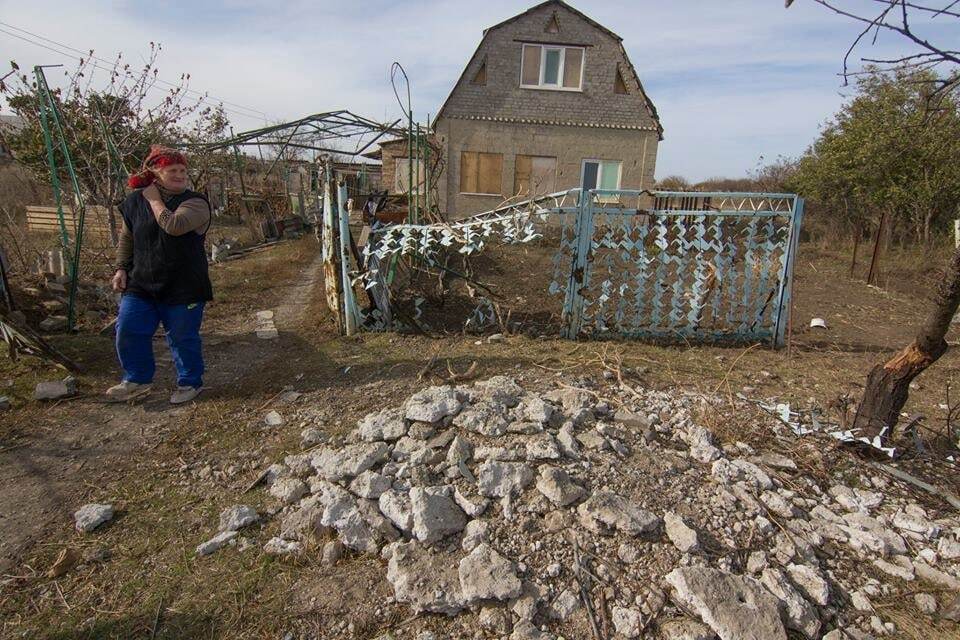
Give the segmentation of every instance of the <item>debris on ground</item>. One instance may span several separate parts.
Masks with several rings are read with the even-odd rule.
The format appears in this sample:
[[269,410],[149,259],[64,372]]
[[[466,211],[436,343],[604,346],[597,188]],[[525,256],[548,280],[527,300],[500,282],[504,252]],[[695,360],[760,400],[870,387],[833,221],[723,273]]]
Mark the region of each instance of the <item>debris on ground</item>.
[[45,381],[37,384],[34,393],[34,399],[39,401],[44,400],[49,401],[53,401],[71,397],[77,394],[78,390],[77,380],[73,376],[69,376],[60,381]]
[[83,533],[89,533],[104,523],[112,520],[114,513],[113,506],[109,504],[103,504],[91,503],[83,506],[74,513],[76,531]]
[[[361,419],[352,433],[270,467],[269,492],[279,503],[279,532],[262,545],[271,555],[317,554],[325,566],[335,565],[346,551],[380,556],[395,604],[409,607],[409,614],[434,613],[452,617],[453,626],[472,636],[477,623],[500,638],[592,638],[593,629],[610,628],[623,638],[651,637],[655,628],[666,638],[820,638],[838,628],[865,638],[896,633],[896,625],[871,604],[877,600],[917,595],[917,609],[933,616],[950,608],[950,590],[960,590],[960,520],[954,512],[931,511],[866,464],[857,477],[822,477],[809,472],[806,463],[781,451],[761,451],[744,442],[723,443],[696,418],[732,401],[694,393],[631,389],[631,395],[581,379],[547,391],[524,388],[510,378],[498,376],[472,385],[428,387],[414,394],[402,406],[386,407]],[[751,419],[768,419],[763,428],[785,439],[796,435],[772,416],[754,412]],[[753,405],[736,399],[745,417]]]

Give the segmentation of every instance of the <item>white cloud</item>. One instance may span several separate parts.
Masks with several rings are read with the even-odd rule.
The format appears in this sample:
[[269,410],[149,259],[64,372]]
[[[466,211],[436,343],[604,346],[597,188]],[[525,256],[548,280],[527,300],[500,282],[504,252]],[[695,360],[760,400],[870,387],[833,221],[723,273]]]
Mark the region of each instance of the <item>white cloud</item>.
[[[0,1],[0,20],[108,58],[123,50],[129,59],[140,60],[151,40],[162,42],[161,75],[172,80],[189,70],[192,87],[266,113],[271,120],[292,118],[341,107],[378,120],[400,114],[389,81],[390,63],[399,59],[411,76],[415,112],[421,120],[438,109],[482,36],[482,30],[531,6],[521,1],[489,0],[483,3],[441,0],[343,2],[306,0],[277,3],[255,0],[198,1],[190,4],[92,1],[82,3],[42,0],[29,2]],[[715,175],[742,175],[761,155],[798,154],[812,141],[819,124],[839,107],[841,56],[858,31],[856,25],[806,0],[799,0],[787,11],[780,0],[640,0],[578,1],[573,4],[620,35],[662,117],[666,132],[657,174],[680,173],[695,179]],[[23,69],[36,64],[68,62],[56,54],[0,33],[5,58],[17,59]],[[902,50],[894,39],[882,38],[878,46],[863,53],[885,55]],[[262,125],[256,118],[229,113],[237,130]],[[871,0],[851,0],[851,6],[873,6]]]

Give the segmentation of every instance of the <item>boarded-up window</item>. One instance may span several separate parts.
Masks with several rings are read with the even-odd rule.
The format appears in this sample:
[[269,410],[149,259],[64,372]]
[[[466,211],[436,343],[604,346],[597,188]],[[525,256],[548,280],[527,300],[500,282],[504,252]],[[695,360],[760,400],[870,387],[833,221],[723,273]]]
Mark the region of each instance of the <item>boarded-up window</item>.
[[584,61],[584,48],[523,44],[522,49],[521,76],[521,86],[531,88],[547,88],[577,90],[581,90]]
[[[396,164],[394,190],[395,193],[406,194],[410,188],[411,182],[409,177],[410,173],[411,163],[407,157],[399,157],[395,159]],[[425,184],[425,174],[423,160],[419,159],[412,163],[413,177],[413,193],[418,195],[421,191]]]
[[541,47],[533,45],[523,45],[523,50],[522,73],[521,84],[535,86],[540,84],[540,69]]
[[460,167],[460,193],[500,195],[502,190],[502,154],[462,151]]
[[552,193],[556,190],[556,157],[549,157],[522,155],[516,155],[514,194],[530,197]]
[[563,77],[563,86],[566,88],[579,88],[580,84],[583,58],[583,49],[567,48],[565,55]]
[[622,69],[618,65],[615,72],[615,84],[614,89],[616,94],[628,94],[629,92],[627,88]]
[[471,84],[476,85],[485,86],[487,81],[486,68],[486,59],[481,64],[479,68],[471,81]]

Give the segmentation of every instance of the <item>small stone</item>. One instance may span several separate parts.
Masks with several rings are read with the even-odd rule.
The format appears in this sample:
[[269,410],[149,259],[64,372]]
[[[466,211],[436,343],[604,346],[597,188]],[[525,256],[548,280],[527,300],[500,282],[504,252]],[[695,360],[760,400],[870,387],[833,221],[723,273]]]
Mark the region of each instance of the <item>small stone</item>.
[[386,461],[389,455],[389,446],[382,442],[352,444],[341,449],[322,448],[313,458],[312,464],[321,478],[334,482],[354,477],[382,462]]
[[862,591],[856,591],[851,594],[851,602],[853,606],[857,611],[870,612],[874,611],[872,604],[867,595]]
[[496,333],[488,336],[487,341],[490,344],[497,344],[505,342],[506,339],[503,333]]
[[643,617],[639,611],[618,606],[614,606],[611,611],[611,616],[614,627],[617,633],[625,638],[632,640],[641,637],[641,630],[643,623]]
[[258,521],[259,517],[257,513],[252,507],[245,505],[235,505],[222,511],[219,518],[219,531],[237,531]]
[[754,551],[749,554],[746,567],[748,572],[752,574],[756,574],[759,573],[768,566],[768,559],[765,552],[758,550],[759,551]]
[[521,583],[516,574],[513,564],[485,543],[482,543],[460,561],[458,570],[463,598],[468,604],[480,600],[507,600],[518,597],[521,592]]
[[104,523],[111,520],[114,514],[112,505],[91,503],[83,506],[74,513],[76,531],[83,533],[89,533]]
[[313,499],[301,501],[301,507],[284,515],[280,523],[280,537],[290,540],[311,540],[319,538],[327,532],[328,528],[323,525],[323,506]]
[[337,540],[324,543],[321,556],[322,562],[325,566],[331,567],[337,564],[344,555],[346,549],[342,542]]
[[308,491],[307,485],[302,481],[296,478],[281,478],[272,484],[269,490],[270,494],[276,498],[283,504],[291,504],[301,499]]
[[76,380],[70,376],[61,381],[51,381],[41,382],[37,384],[34,392],[34,399],[39,401],[44,400],[52,401],[70,397],[76,395],[78,390]]
[[472,518],[476,518],[483,514],[489,504],[489,500],[481,497],[469,498],[465,495],[456,487],[454,490],[454,499],[457,504],[466,514]]
[[481,627],[495,634],[502,635],[510,633],[513,627],[513,621],[512,617],[508,611],[502,607],[486,606],[481,608],[478,618],[479,623]]
[[589,530],[602,535],[611,535],[615,530],[628,535],[637,536],[654,531],[660,526],[660,519],[654,515],[640,508],[625,498],[611,492],[598,492],[593,495],[577,509],[582,524]]
[[577,594],[571,589],[565,589],[553,601],[548,610],[548,616],[553,619],[561,621],[567,620],[580,606],[580,600]]
[[408,493],[394,490],[388,490],[381,494],[378,500],[378,505],[381,512],[386,517],[399,529],[405,533],[409,534],[412,530],[413,524],[412,507]]
[[311,427],[301,430],[301,447],[308,448],[326,442],[328,439],[327,435],[322,431],[316,428]]
[[300,554],[303,550],[303,546],[300,542],[296,541],[285,540],[279,537],[272,537],[264,546],[264,552],[270,555],[275,555],[279,556]]
[[453,466],[458,466],[460,462],[468,462],[473,455],[474,447],[467,439],[457,435],[451,443],[447,453],[446,460],[448,465]]
[[488,539],[489,524],[481,520],[471,520],[465,527],[461,546],[464,551],[469,552]]
[[636,546],[628,543],[624,543],[619,545],[617,553],[620,560],[626,564],[632,564],[638,561],[641,556],[641,550]]
[[947,605],[943,607],[941,614],[940,613],[941,618],[955,622],[960,622],[960,595],[954,595]]
[[663,640],[713,640],[716,636],[711,628],[701,622],[686,618],[664,621],[660,626],[661,633],[663,634]]
[[692,553],[697,551],[701,548],[697,531],[688,526],[680,516],[673,512],[666,512],[664,516],[664,525],[668,537],[677,549],[682,553]]
[[960,558],[960,541],[945,537],[940,539],[937,548],[937,552],[940,557],[947,560],[955,560]]
[[68,324],[68,320],[66,316],[58,315],[52,315],[41,321],[38,325],[39,329],[44,332],[50,333],[66,331]]
[[922,613],[931,615],[937,612],[937,603],[936,599],[933,595],[926,593],[919,593],[913,596],[917,607]]
[[536,485],[537,489],[552,502],[558,506],[565,507],[579,500],[586,494],[586,490],[580,485],[574,482],[566,471],[555,467],[545,466],[540,468],[540,473]]
[[282,417],[278,412],[274,410],[267,413],[264,418],[264,422],[267,426],[274,427],[281,426],[284,421]]
[[211,554],[228,544],[238,536],[237,531],[226,531],[218,534],[211,539],[199,545],[196,549],[197,556],[205,556]]
[[523,390],[513,379],[505,376],[494,376],[487,380],[479,382],[475,385],[484,397],[493,403],[501,405],[508,408],[516,407],[519,403]]
[[762,584],[775,596],[780,600],[785,616],[783,616],[787,628],[799,631],[809,638],[813,639],[818,638],[821,624],[816,611],[802,596],[798,590],[793,586],[782,571],[768,568],[763,570],[761,578]]
[[566,422],[559,430],[557,436],[557,441],[563,454],[569,458],[578,459],[580,452],[580,448],[575,435],[574,426],[572,422]]

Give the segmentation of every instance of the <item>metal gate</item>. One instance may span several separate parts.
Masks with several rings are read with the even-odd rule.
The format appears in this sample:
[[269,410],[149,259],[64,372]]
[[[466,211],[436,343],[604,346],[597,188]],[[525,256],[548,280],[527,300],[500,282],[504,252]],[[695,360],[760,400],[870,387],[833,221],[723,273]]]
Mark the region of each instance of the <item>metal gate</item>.
[[564,294],[564,335],[568,337],[616,335],[665,339],[732,340],[770,340],[775,348],[783,343],[790,302],[793,266],[804,202],[793,194],[608,191],[595,190],[584,193],[578,201],[574,233],[564,233],[560,251],[569,252],[571,267],[566,285],[559,283],[553,289]]
[[[375,232],[364,250],[366,269],[351,271],[344,238],[349,234],[342,209],[338,226],[332,211],[325,211],[330,232],[340,232],[339,253],[341,274],[335,280],[342,287],[338,302],[344,330],[397,328],[403,319],[396,316],[405,289],[391,280],[397,260],[408,259],[437,265],[445,252],[475,256],[487,245],[525,245],[545,251],[552,268],[542,285],[561,308],[559,332],[568,338],[618,336],[678,340],[769,340],[775,348],[783,343],[790,306],[793,268],[804,201],[793,194],[755,193],[572,190],[506,206],[453,223],[429,225],[392,224]],[[365,311],[358,309],[352,285],[366,289],[375,303]],[[417,298],[409,319],[416,323],[423,300]],[[526,274],[507,272],[501,278],[523,278]]]

